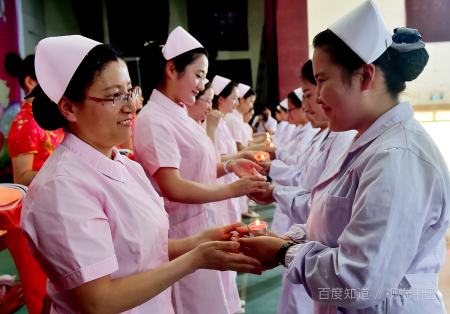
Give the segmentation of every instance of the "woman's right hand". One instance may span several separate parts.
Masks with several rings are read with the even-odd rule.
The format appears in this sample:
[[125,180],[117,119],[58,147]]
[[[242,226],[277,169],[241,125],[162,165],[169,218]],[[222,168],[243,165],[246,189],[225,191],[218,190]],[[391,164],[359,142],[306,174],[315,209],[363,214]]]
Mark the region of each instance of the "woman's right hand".
[[238,197],[254,193],[260,193],[265,192],[267,187],[269,187],[270,183],[265,181],[267,180],[263,177],[255,175],[243,177],[236,181],[230,184],[229,186],[233,191],[234,197]]
[[208,114],[207,118],[207,122],[206,126],[208,129],[213,131],[217,129],[219,122],[223,115],[219,110],[211,110]]
[[211,241],[199,245],[193,250],[191,252],[194,256],[195,269],[213,269],[221,271],[225,271],[229,270],[234,271],[251,273],[260,275],[264,269],[261,264],[257,259],[243,255],[239,250],[239,243],[234,241]]

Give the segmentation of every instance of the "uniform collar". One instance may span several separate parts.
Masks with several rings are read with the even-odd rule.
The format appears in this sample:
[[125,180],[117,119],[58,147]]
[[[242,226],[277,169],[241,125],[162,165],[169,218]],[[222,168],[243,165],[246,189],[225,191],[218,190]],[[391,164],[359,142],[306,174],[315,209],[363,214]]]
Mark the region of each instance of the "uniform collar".
[[237,109],[233,109],[233,114],[239,118],[243,121],[243,114],[240,113]]
[[378,137],[387,130],[400,122],[408,119],[414,117],[414,112],[411,103],[408,101],[399,104],[395,106],[381,116],[354,142],[350,148],[350,152],[353,152],[360,148],[364,146]]
[[114,158],[110,159],[94,148],[90,145],[80,139],[75,135],[69,132],[66,132],[62,145],[93,167],[99,172],[115,180],[122,182],[126,182],[130,181],[130,175],[125,166],[124,157],[119,152],[117,148],[113,146],[113,152]]
[[182,106],[177,104],[170,99],[159,91],[155,89],[154,89],[150,97],[150,101],[154,102],[160,105],[165,109],[171,113],[177,116],[186,121],[190,118],[188,114],[186,106],[183,104]]

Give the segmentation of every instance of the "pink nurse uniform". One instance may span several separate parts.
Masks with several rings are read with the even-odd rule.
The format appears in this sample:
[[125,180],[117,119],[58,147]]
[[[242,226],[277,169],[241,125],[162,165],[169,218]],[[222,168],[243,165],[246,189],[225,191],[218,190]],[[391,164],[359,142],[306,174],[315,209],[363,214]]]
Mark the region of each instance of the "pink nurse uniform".
[[[108,158],[73,134],[67,132],[64,140],[54,151],[30,185],[24,204],[21,219],[21,228],[27,240],[30,250],[48,277],[47,292],[53,303],[51,313],[81,313],[67,291],[85,283],[108,275],[113,279],[141,273],[158,267],[168,262],[168,220],[162,200],[153,188],[140,165],[119,154],[117,149],[113,148],[113,159]],[[174,313],[171,301],[171,287],[143,304],[124,313]]]
[[[160,168],[174,168],[178,169],[183,179],[204,184],[211,185],[215,183],[217,176],[217,162],[215,148],[205,132],[200,125],[188,116],[186,107],[175,103],[157,90],[153,90],[150,100],[137,116],[134,127],[133,144],[136,159],[143,167],[148,177],[159,194],[163,196],[153,175]],[[220,272],[212,270],[199,270],[183,278],[173,286],[172,297],[176,313],[191,313],[202,314],[211,313],[212,308],[216,314],[229,314],[235,308],[230,310],[224,290]],[[169,215],[169,238],[179,239],[198,234],[208,228],[216,225],[220,219],[217,205],[213,203],[199,204],[188,204],[172,202],[164,198],[166,209]]]

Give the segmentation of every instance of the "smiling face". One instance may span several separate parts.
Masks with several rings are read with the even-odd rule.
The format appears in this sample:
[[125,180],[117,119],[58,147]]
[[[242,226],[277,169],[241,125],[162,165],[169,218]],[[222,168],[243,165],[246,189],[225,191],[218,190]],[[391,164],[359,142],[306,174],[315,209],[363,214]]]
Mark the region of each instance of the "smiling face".
[[208,60],[205,54],[201,54],[195,60],[195,61],[185,67],[185,71],[181,73],[179,71],[173,81],[172,90],[176,91],[175,96],[175,102],[179,103],[183,103],[187,105],[192,105],[195,103],[197,94],[204,89],[204,84],[203,80],[206,76],[208,68]]
[[238,110],[242,113],[246,113],[252,109],[254,105],[255,99],[256,101],[256,96],[254,95],[252,95],[246,98],[242,97],[239,100]]
[[315,49],[313,59],[313,68],[317,83],[316,102],[320,104],[324,110],[325,115],[328,117],[330,130],[337,132],[341,131],[345,131],[353,129],[358,129],[358,125],[365,120],[365,116],[367,116],[366,109],[362,104],[358,87],[361,76],[357,75],[351,76],[350,83],[344,82],[344,71],[342,67],[332,61],[328,52],[320,47]]
[[211,111],[212,107],[212,101],[214,96],[214,92],[212,88],[208,88],[200,97],[196,99],[195,103],[191,106],[187,106],[189,116],[193,119],[198,122],[205,120],[209,112]]
[[[84,141],[103,153],[111,150],[111,148],[128,140],[131,136],[131,120],[132,114],[136,112],[135,101],[128,97],[128,101],[122,105],[116,98],[115,105],[108,101],[102,102],[86,99],[79,103],[75,103],[73,111],[73,118],[69,125],[70,131]],[[129,94],[131,90],[131,82],[126,64],[123,60],[119,60],[110,62],[97,77],[89,88],[85,91],[85,95],[91,97],[112,99],[116,94]]]
[[233,112],[233,111],[239,104],[239,92],[237,88],[238,87],[234,87],[230,94],[226,97],[224,97],[220,96],[217,103],[218,104],[218,108],[223,114],[227,114]]
[[305,109],[308,119],[311,123],[314,128],[322,128],[322,129],[327,127],[329,121],[325,114],[321,104],[316,101],[316,94],[317,86],[306,79],[302,78],[301,81],[301,86],[303,90],[304,95],[302,104]]

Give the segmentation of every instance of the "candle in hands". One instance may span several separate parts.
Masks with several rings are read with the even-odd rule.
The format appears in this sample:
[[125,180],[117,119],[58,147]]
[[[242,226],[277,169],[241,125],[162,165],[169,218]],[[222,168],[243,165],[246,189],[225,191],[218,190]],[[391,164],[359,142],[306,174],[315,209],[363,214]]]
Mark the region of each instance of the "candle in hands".
[[270,157],[269,153],[265,152],[259,152],[255,153],[255,156],[259,163],[260,162],[268,162],[270,161]]
[[267,222],[256,220],[256,222],[253,222],[248,225],[248,229],[250,237],[263,236],[267,236],[268,234],[268,226]]

